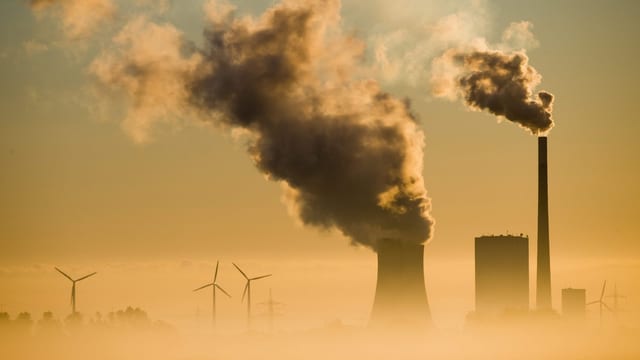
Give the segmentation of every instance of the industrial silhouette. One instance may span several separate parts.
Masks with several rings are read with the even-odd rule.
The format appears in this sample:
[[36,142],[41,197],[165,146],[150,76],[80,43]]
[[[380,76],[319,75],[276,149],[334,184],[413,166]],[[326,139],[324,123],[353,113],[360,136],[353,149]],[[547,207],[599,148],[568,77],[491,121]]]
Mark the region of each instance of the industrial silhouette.
[[234,263],[232,263],[236,268],[242,275],[246,280],[246,284],[244,288],[242,297],[241,301],[244,301],[246,295],[247,301],[247,329],[251,331],[251,283],[252,281],[261,279],[272,276],[272,274],[270,274],[249,278],[243,270],[239,266]]
[[614,290],[613,295],[606,296],[606,298],[612,298],[614,301],[613,311],[616,317],[618,316],[620,309],[619,304],[619,300],[622,299],[626,298],[626,296],[622,295],[619,294],[617,288],[617,284],[618,283],[614,284]]
[[269,297],[267,301],[258,303],[267,307],[267,311],[269,331],[273,333],[274,325],[274,317],[282,315],[276,309],[284,304],[280,302],[274,301],[272,294],[272,290],[270,287],[269,292]]
[[219,261],[217,261],[215,270],[213,280],[212,282],[202,286],[193,290],[195,292],[206,288],[212,286],[212,324],[214,328],[216,325],[216,290],[222,291],[226,296],[231,297],[217,282],[217,278],[219,267]]
[[[475,238],[475,266],[476,306],[474,318],[486,319],[508,312],[526,313],[529,309],[529,250],[528,237],[507,235],[485,236]],[[546,136],[538,136],[538,202],[537,225],[536,282],[536,311],[543,313],[552,313],[549,227],[548,182],[548,167],[547,163],[548,143]],[[574,315],[581,313],[580,292],[573,289],[564,289],[563,294],[563,312]],[[582,310],[585,306],[583,298],[582,303]]]
[[476,315],[481,318],[494,317],[501,315],[507,312],[527,312],[529,308],[529,262],[528,237],[522,236],[501,235],[497,236],[483,236],[475,238],[475,293]]
[[376,328],[386,328],[395,326],[404,327],[422,327],[428,325],[431,319],[429,305],[426,293],[423,268],[424,245],[389,239],[378,241],[377,254],[378,266],[377,279],[374,302],[369,325]]
[[56,267],[54,267],[57,271],[68,279],[72,282],[71,299],[72,311],[72,315],[76,315],[76,283],[80,281],[88,278],[98,273],[94,272],[90,274],[84,276],[77,279],[74,279],[67,274],[63,272],[63,271]]
[[551,306],[552,302],[551,297],[550,260],[549,227],[548,198],[548,177],[547,154],[547,137],[541,135],[538,139],[538,196],[537,257],[536,298],[536,306],[538,311],[551,311]]
[[602,287],[601,294],[598,300],[595,300],[590,302],[585,305],[589,306],[587,305],[599,304],[599,316],[600,326],[602,326],[603,314],[604,307],[605,308],[610,311],[612,311],[612,310],[604,301],[605,292],[606,284],[606,280],[605,280]]
[[586,312],[586,289],[581,289],[566,288],[562,290],[561,294],[562,304],[562,315],[568,318],[573,319],[584,319]]

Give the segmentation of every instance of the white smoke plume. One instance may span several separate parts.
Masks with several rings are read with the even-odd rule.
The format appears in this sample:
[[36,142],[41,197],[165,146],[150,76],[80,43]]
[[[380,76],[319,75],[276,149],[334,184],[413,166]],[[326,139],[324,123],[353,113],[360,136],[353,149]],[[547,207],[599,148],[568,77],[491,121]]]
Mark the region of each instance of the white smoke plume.
[[537,48],[540,44],[532,32],[533,24],[527,21],[512,22],[504,31],[502,37],[501,45],[507,49],[530,49]]
[[117,8],[113,0],[29,0],[29,4],[32,10],[39,14],[51,14],[60,18],[64,32],[69,38],[74,39],[86,38],[92,34],[101,24],[114,18]]
[[105,52],[91,65],[91,71],[101,83],[125,93],[130,99],[131,107],[124,126],[139,140],[144,140],[154,124],[173,112],[195,113],[200,120],[250,133],[247,149],[257,168],[273,180],[285,184],[289,201],[304,224],[327,229],[336,228],[355,242],[375,249],[378,240],[387,238],[421,244],[431,238],[433,221],[429,216],[430,206],[422,174],[424,136],[406,100],[400,100],[381,90],[376,81],[359,77],[364,46],[361,42],[340,32],[340,0],[306,0],[280,2],[258,17],[236,17],[234,8],[226,3],[210,2],[206,8],[209,25],[205,32],[205,45],[199,48],[185,40],[172,25],[156,25],[140,19],[114,38],[114,49]]
[[[374,45],[374,54],[376,76],[382,79],[385,84],[397,84],[408,85],[416,89],[423,88],[430,78],[430,70],[428,64],[447,49],[477,43],[481,45],[487,41],[478,35],[486,33],[489,23],[486,9],[482,1],[463,1],[457,1],[462,3],[455,12],[435,14],[438,11],[420,12],[413,11],[412,15],[385,32],[375,34],[370,40]],[[413,4],[412,10],[419,3],[414,0],[402,0]],[[387,4],[384,11],[390,11],[389,7],[397,7],[397,3],[392,5]]]
[[90,65],[89,70],[101,83],[114,91],[124,94],[129,104],[126,116],[122,123],[123,128],[137,143],[149,142],[152,128],[162,122],[175,122],[189,114],[193,110],[187,103],[189,96],[188,83],[194,79],[197,71],[202,65],[203,58],[199,53],[187,50],[188,45],[181,32],[169,24],[159,25],[149,21],[144,17],[138,17],[127,24],[113,39],[113,48],[106,50]]

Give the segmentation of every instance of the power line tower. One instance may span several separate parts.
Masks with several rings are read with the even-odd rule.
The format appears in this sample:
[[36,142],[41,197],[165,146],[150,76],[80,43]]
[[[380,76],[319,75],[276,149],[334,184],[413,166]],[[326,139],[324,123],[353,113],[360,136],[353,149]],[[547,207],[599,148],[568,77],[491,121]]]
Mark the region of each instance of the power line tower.
[[270,287],[269,292],[269,297],[268,301],[259,304],[267,307],[267,311],[269,331],[273,333],[274,325],[274,319],[277,315],[278,317],[283,315],[280,310],[285,304],[280,302],[274,301],[272,295],[272,290]]
[[613,311],[617,321],[618,319],[618,315],[620,311],[620,304],[619,300],[622,299],[626,298],[626,296],[622,295],[619,294],[617,288],[617,284],[614,284],[614,290],[613,295],[605,296],[608,298],[612,298],[614,302]]

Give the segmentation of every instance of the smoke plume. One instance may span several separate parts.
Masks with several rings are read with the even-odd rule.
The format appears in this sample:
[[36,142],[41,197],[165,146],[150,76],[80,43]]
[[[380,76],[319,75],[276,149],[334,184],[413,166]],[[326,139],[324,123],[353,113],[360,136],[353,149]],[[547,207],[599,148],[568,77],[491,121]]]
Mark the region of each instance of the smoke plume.
[[162,122],[173,123],[178,119],[194,111],[187,100],[190,96],[188,83],[195,79],[197,70],[204,65],[202,54],[187,48],[193,46],[185,41],[180,31],[169,24],[155,24],[142,17],[138,17],[129,22],[113,39],[113,48],[104,51],[90,66],[90,71],[101,83],[116,92],[124,93],[129,103],[127,114],[122,122],[122,127],[133,140],[139,143],[149,141],[152,128]]
[[72,39],[77,39],[86,37],[92,34],[101,23],[113,18],[116,12],[116,6],[112,0],[29,0],[30,7],[36,12],[41,13],[47,10],[51,10],[52,14],[60,18],[65,34]]
[[188,42],[170,25],[156,25],[141,19],[114,39],[115,48],[105,52],[92,64],[91,70],[101,83],[124,92],[132,99],[126,127],[143,140],[147,131],[167,114],[182,112],[193,113],[200,119],[226,128],[239,129],[249,134],[246,147],[257,168],[270,179],[284,184],[289,205],[304,224],[325,229],[336,228],[355,242],[375,249],[378,240],[385,238],[421,243],[429,239],[433,222],[429,215],[430,206],[422,174],[424,137],[407,101],[400,100],[381,90],[377,83],[361,75],[363,46],[359,40],[339,33],[339,0],[310,0],[306,1],[287,1],[276,5],[258,17],[236,17],[234,8],[224,3],[210,2],[206,7],[209,23],[205,33],[205,45],[198,47]]
[[533,134],[543,134],[549,131],[554,125],[552,114],[553,95],[544,91],[539,91],[535,97],[533,89],[541,82],[541,75],[532,67],[528,63],[528,56],[522,51],[502,52],[504,51],[479,49],[467,51],[459,49],[449,49],[444,54],[433,61],[432,87],[435,95],[452,99],[462,98],[470,108],[480,110],[487,110],[495,115],[503,117],[515,123],[528,130]]

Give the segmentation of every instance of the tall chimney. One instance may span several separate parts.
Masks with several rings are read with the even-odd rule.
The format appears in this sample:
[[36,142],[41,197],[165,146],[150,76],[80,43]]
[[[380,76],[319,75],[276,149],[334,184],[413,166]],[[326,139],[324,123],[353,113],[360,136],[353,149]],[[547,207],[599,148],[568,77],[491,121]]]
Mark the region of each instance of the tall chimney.
[[430,323],[431,317],[425,287],[423,267],[424,255],[424,246],[420,244],[408,243],[395,240],[383,240],[378,243],[377,255],[378,263],[376,291],[371,315],[370,326],[376,328],[418,328],[425,327]]
[[549,231],[548,196],[547,137],[541,135],[538,139],[538,225],[537,234],[538,232],[537,246],[537,274],[536,305],[538,311],[546,311],[551,310],[551,295]]

